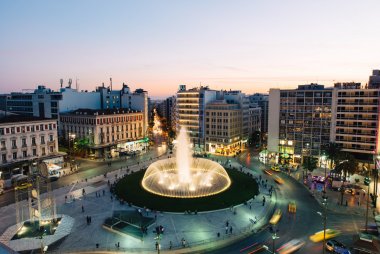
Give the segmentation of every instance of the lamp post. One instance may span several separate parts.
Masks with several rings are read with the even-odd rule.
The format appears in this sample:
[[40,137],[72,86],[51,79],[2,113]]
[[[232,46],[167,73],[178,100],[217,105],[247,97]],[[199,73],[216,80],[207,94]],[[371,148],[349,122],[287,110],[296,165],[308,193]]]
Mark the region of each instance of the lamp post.
[[324,192],[323,196],[323,200],[322,204],[324,205],[323,224],[324,229],[323,240],[323,254],[325,254],[326,237],[326,231],[327,215],[327,197]]
[[269,229],[272,234],[272,253],[275,254],[275,240],[279,238],[277,235],[278,229],[277,229],[273,226],[272,228],[272,225]]
[[365,185],[368,186],[367,198],[366,211],[365,229],[365,232],[368,233],[368,219],[369,203],[369,199],[370,183],[370,179],[369,177],[365,177],[364,182]]
[[375,209],[377,205],[377,201],[378,183],[378,169],[379,171],[378,163],[380,163],[380,154],[378,154],[374,156],[374,160],[375,166],[373,172],[374,189],[373,190],[374,203],[374,207]]

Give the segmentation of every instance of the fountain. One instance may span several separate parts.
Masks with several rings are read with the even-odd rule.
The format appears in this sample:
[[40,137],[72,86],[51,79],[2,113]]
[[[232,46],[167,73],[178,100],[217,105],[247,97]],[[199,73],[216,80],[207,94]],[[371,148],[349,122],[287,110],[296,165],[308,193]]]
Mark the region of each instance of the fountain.
[[145,173],[141,183],[144,189],[154,194],[168,197],[181,198],[195,198],[209,196],[217,194],[229,188],[231,184],[230,178],[224,168],[219,164],[211,160],[200,158],[192,158],[190,149],[189,148],[189,139],[185,128],[182,127],[177,139],[178,143],[175,158],[172,158],[160,160],[153,163],[149,166]]

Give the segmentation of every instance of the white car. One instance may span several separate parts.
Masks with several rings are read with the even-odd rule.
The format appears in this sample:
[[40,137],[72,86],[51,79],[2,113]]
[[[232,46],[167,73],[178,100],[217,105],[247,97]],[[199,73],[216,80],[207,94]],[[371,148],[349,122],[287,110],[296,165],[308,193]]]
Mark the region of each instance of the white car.
[[278,254],[289,254],[294,252],[300,249],[305,243],[305,241],[298,239],[294,239],[289,242],[285,244],[281,247],[278,250]]

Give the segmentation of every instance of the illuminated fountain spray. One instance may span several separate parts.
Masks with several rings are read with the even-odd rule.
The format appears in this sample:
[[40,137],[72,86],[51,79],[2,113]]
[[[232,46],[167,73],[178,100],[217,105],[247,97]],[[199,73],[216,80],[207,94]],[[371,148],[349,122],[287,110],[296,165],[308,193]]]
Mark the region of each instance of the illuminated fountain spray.
[[227,189],[231,185],[231,181],[225,169],[219,164],[210,160],[201,158],[192,158],[190,149],[189,148],[189,138],[185,128],[181,128],[180,132],[177,139],[177,150],[175,158],[165,159],[154,162],[149,166],[144,175],[142,182],[142,186],[148,191],[158,195],[179,198],[193,198],[214,195]]
[[177,149],[176,155],[176,159],[178,171],[178,179],[181,184],[190,183],[191,183],[190,166],[192,165],[190,164],[191,154],[189,148],[189,140],[185,128],[181,128],[180,132],[177,139],[178,144]]

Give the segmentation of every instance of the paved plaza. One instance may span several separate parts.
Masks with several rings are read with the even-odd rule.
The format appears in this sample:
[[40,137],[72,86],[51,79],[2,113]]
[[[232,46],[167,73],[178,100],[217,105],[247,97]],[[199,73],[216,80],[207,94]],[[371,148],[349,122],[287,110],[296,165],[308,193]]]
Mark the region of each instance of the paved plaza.
[[[114,210],[134,210],[139,209],[127,204],[122,204],[112,196],[109,190],[109,183],[113,183],[116,178],[126,174],[125,168],[108,173],[107,177],[99,176],[58,189],[54,191],[58,214],[64,214],[74,218],[75,222],[71,232],[64,240],[50,246],[48,250],[58,253],[76,252],[113,251],[143,252],[148,253],[156,251],[155,227],[161,225],[165,228],[163,236],[160,240],[161,250],[177,252],[190,252],[222,245],[230,242],[259,229],[266,224],[273,211],[275,204],[276,195],[269,196],[268,191],[260,185],[260,193],[258,197],[243,204],[234,207],[216,211],[193,214],[166,213],[142,210],[145,216],[150,216],[156,219],[154,224],[148,228],[148,232],[142,240],[129,236],[117,234],[102,227],[104,220],[112,215]],[[15,204],[0,209],[2,216],[0,220],[0,230],[1,234],[9,227],[15,224]],[[241,171],[241,166],[232,160],[231,166]],[[129,168],[132,172],[141,169],[137,165]],[[250,171],[257,178],[259,173],[246,168],[242,170]],[[91,216],[91,224],[87,223],[86,217]],[[264,207],[262,200],[265,194],[266,200]],[[145,204],[148,209],[149,204]],[[85,193],[83,196],[83,188]]]

